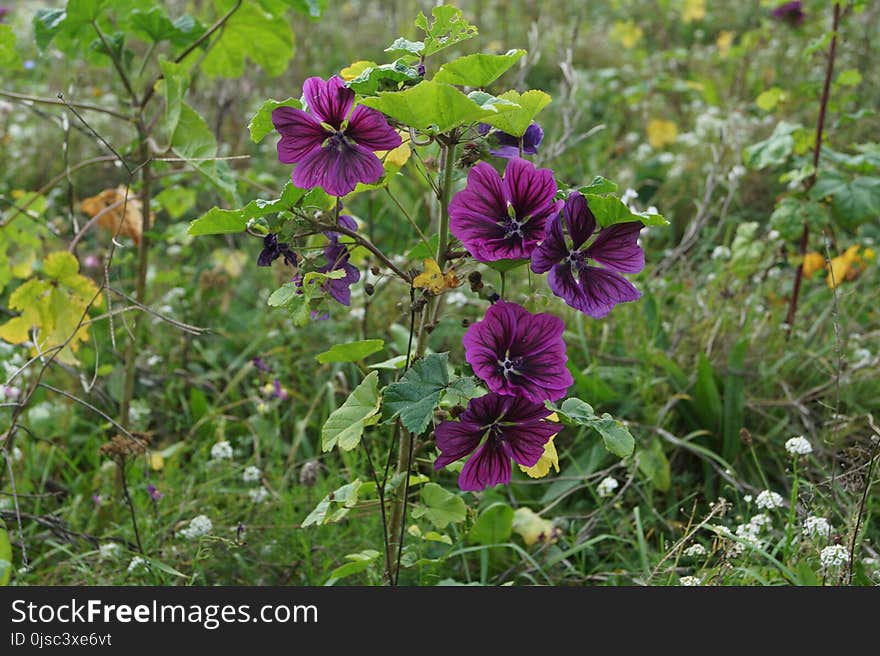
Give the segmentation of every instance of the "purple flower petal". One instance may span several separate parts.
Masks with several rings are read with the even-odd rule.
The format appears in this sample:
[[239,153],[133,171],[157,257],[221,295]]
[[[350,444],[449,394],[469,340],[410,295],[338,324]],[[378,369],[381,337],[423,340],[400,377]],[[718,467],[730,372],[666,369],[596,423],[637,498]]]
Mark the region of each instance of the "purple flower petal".
[[531,258],[531,270],[536,273],[545,273],[568,256],[569,250],[566,244],[562,228],[562,217],[558,215],[547,224],[544,240],[533,252]]
[[474,451],[480,443],[484,432],[478,424],[464,420],[458,421],[445,421],[440,423],[435,430],[435,438],[437,446],[441,452],[434,464],[434,469],[438,470],[466,456]]
[[507,165],[503,182],[510,201],[515,209],[517,218],[521,220],[540,222],[542,237],[546,218],[562,208],[562,202],[555,202],[554,198],[558,189],[551,169],[537,169],[531,162],[517,157],[510,160]]
[[331,295],[336,301],[345,306],[349,306],[351,294],[350,285],[356,283],[360,278],[360,271],[353,265],[346,263],[339,267],[346,272],[343,278],[329,280],[324,284],[323,289]]
[[586,265],[579,270],[579,281],[582,288],[586,306],[581,310],[594,318],[601,318],[607,315],[616,304],[638,300],[642,295],[628,280],[619,274],[610,270]]
[[355,140],[358,144],[373,151],[385,151],[393,149],[401,145],[402,141],[400,136],[388,123],[384,116],[374,109],[359,104],[354,110],[351,115],[348,126],[345,130],[345,134],[350,138]]
[[548,276],[548,284],[552,292],[557,296],[561,298],[570,306],[575,309],[586,313],[589,306],[582,289],[579,285],[573,274],[572,268],[569,263],[555,265]]
[[307,78],[303,86],[303,93],[307,106],[311,113],[321,121],[328,124],[338,131],[348,114],[354,101],[355,95],[353,91],[345,86],[344,82],[336,75],[325,81],[318,77]]
[[578,192],[572,192],[566,201],[563,212],[567,230],[575,250],[580,248],[596,230],[596,220],[583,195]]
[[340,141],[338,145],[332,139],[330,144],[311,151],[302,159],[294,170],[292,176],[293,183],[299,187],[309,189],[320,185],[329,195],[343,196],[354,190],[358,182],[372,184],[379,180],[385,171],[381,162],[371,150]]
[[313,116],[299,109],[288,107],[279,107],[272,111],[272,122],[281,137],[277,145],[279,162],[291,164],[297,162],[314,149],[320,148],[323,143],[330,135]]
[[645,226],[640,222],[629,222],[613,225],[601,231],[596,239],[585,252],[588,258],[595,260],[610,269],[622,273],[638,273],[645,267],[645,254],[637,242],[640,231]]
[[465,491],[479,491],[496,485],[509,483],[511,476],[510,458],[499,445],[488,441],[477,449],[465,464],[459,476],[459,487]]

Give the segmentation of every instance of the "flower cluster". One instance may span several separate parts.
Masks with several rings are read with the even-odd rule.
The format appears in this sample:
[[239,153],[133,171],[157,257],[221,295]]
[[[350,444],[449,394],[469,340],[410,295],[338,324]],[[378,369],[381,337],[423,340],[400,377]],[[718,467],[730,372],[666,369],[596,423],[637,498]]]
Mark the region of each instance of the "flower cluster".
[[827,570],[837,569],[849,562],[849,554],[846,547],[842,545],[829,545],[821,550],[820,555],[820,562],[823,568]]
[[782,496],[775,492],[764,490],[759,493],[755,501],[758,508],[770,510],[782,507],[784,503]]
[[800,455],[809,455],[813,450],[809,441],[802,436],[796,436],[786,441],[785,446],[786,451],[792,456],[796,457]]
[[210,533],[213,529],[213,524],[207,516],[203,515],[198,515],[191,520],[187,526],[179,531],[180,536],[186,539],[191,540],[197,539]]
[[832,532],[832,525],[826,518],[817,516],[809,516],[804,521],[802,529],[802,536],[813,539],[829,539]]

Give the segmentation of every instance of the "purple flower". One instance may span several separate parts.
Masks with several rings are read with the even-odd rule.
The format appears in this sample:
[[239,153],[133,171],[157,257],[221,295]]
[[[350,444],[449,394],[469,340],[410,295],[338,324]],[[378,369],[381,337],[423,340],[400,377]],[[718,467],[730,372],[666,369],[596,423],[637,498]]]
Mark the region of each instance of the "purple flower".
[[772,13],[773,17],[777,20],[782,21],[797,27],[803,24],[805,18],[805,14],[802,8],[802,4],[801,0],[795,0],[783,4],[775,8]]
[[297,165],[292,174],[293,183],[300,188],[309,189],[320,186],[332,196],[343,196],[354,190],[358,182],[373,184],[384,174],[383,164],[373,152],[391,150],[401,144],[401,137],[376,110],[360,105],[352,109],[355,93],[335,76],[326,81],[314,76],[306,80],[303,91],[308,111],[287,107],[276,108],[272,113],[273,124],[282,136],[277,146],[279,161]]
[[0,6],[0,22],[1,24],[4,20],[6,16],[10,11],[7,7]]
[[484,319],[471,325],[463,337],[466,360],[491,391],[499,394],[520,396],[538,403],[560,399],[574,382],[566,366],[567,359],[565,343],[562,338],[564,327],[562,320],[547,313],[533,314],[515,303],[498,301],[487,310]]
[[270,366],[260,357],[254,357],[251,362],[255,368],[261,371],[266,372],[271,372],[272,370]]
[[103,500],[100,494],[93,494],[91,498],[92,498],[93,503],[97,506],[101,506],[103,504]]
[[471,255],[479,261],[486,262],[509,258],[520,259],[529,257],[544,234],[546,220],[560,209],[562,202],[554,200],[557,189],[552,170],[538,169],[530,162],[515,156],[508,161],[503,179],[492,166],[484,162],[479,163],[470,170],[466,188],[455,195],[449,205],[450,227],[452,234],[460,240]]
[[[532,255],[531,268],[536,274],[550,271],[548,282],[552,291],[570,306],[595,318],[605,317],[617,303],[639,300],[641,294],[621,273],[637,273],[645,267],[645,256],[636,239],[644,225],[639,221],[616,224],[600,230],[589,246],[583,248],[596,230],[597,224],[585,198],[579,192],[573,192],[566,201],[563,212],[549,223],[545,239]],[[587,264],[592,260],[604,266],[598,267]]]
[[153,484],[148,484],[147,489],[149,495],[153,501],[158,501],[164,497],[164,494],[159,491]]
[[272,384],[273,388],[271,394],[270,392],[270,397],[279,399],[283,401],[289,398],[288,392],[282,386],[279,379],[274,379]]
[[282,256],[284,257],[284,262],[291,266],[296,266],[297,262],[297,256],[291,249],[287,243],[279,243],[275,233],[269,233],[263,239],[263,248],[258,257],[257,265],[263,267],[268,267],[277,259]]
[[496,130],[490,133],[490,126],[486,124],[479,124],[478,133],[484,136],[488,135],[493,140],[496,147],[490,149],[490,153],[494,156],[508,159],[520,156],[520,141],[522,145],[522,154],[535,155],[542,141],[544,134],[543,130],[539,124],[532,122],[526,130],[521,139],[500,130]]
[[[341,270],[346,274],[341,278],[327,280],[323,286],[324,291],[330,294],[336,301],[345,306],[350,306],[350,285],[360,280],[360,273],[358,269],[349,263],[349,251],[347,246],[339,242],[339,235],[335,232],[329,231],[324,233],[330,241],[323,251],[327,263],[316,270],[321,273],[327,273],[334,270]],[[357,230],[357,225],[352,217],[345,215],[340,215],[337,222],[340,226],[353,231]]]
[[443,421],[435,430],[436,443],[441,452],[434,464],[435,471],[472,453],[459,475],[459,485],[462,490],[477,491],[499,484],[508,484],[511,477],[511,460],[526,467],[534,466],[539,460],[550,437],[559,432],[559,424],[545,420],[552,412],[542,404],[516,396],[506,396],[491,392],[483,397],[471,399],[458,421]]

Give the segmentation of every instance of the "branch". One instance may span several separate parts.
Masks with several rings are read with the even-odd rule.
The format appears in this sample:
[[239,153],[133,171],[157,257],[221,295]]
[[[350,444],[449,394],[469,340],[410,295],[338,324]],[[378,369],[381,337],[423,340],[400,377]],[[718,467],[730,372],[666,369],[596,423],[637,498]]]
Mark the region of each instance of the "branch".
[[[236,4],[225,14],[218,19],[215,23],[190,46],[174,59],[174,63],[179,63],[197,48],[207,41],[217,30],[221,29],[232,16],[242,5],[242,0],[237,0]],[[164,74],[160,73],[147,88],[144,96],[140,104],[143,108],[154,94],[156,85],[160,80],[164,79]]]
[[365,237],[340,225],[336,225],[328,229],[343,234],[352,238],[359,244],[374,254],[384,264],[406,283],[411,283],[411,277],[399,268],[380,250],[371,241]]
[[84,103],[76,103],[49,98],[29,95],[4,90],[0,90],[0,97],[4,97],[25,103],[29,102],[34,103],[50,105],[67,105],[78,109],[103,113],[128,122],[132,122],[133,118],[117,111],[96,105]]

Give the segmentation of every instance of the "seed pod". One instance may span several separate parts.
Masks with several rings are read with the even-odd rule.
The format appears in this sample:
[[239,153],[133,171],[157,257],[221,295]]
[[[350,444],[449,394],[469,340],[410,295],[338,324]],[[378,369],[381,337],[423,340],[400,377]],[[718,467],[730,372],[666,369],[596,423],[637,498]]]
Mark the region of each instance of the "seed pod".
[[373,284],[369,283],[365,283],[364,288],[365,293],[369,296],[373,295],[375,291],[375,288]]
[[376,265],[374,265],[370,267],[370,271],[373,275],[378,276],[380,273],[380,268]]
[[310,460],[303,464],[300,470],[300,474],[299,478],[300,484],[306,487],[312,487],[316,484],[319,470],[320,468],[320,463],[315,460]]

